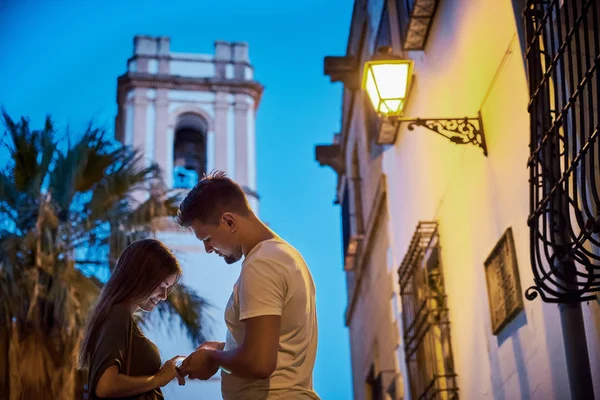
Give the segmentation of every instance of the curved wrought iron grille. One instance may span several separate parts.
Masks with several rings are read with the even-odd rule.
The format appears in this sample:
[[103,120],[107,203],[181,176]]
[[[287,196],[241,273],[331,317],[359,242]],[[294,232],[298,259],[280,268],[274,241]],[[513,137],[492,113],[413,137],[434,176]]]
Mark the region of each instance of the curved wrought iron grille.
[[545,302],[570,302],[592,300],[600,289],[600,174],[599,103],[600,83],[600,6],[598,0],[528,0],[524,15],[526,27],[526,56],[529,81],[531,127],[530,158],[528,164],[530,172],[530,213],[528,224],[530,228],[531,258],[535,285],[526,290],[526,298],[532,300],[539,295]]

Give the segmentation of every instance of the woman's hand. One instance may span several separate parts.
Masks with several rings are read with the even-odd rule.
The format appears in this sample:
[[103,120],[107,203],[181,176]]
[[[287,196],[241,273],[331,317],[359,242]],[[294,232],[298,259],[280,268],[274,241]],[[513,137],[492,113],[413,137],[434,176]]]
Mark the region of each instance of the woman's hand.
[[205,342],[200,346],[195,350],[203,349],[212,350],[218,350],[223,351],[225,346],[225,342],[209,341],[208,342]]
[[156,387],[163,387],[165,386],[174,379],[177,378],[180,386],[185,385],[185,379],[179,375],[176,366],[176,361],[181,358],[181,356],[177,356],[167,361],[166,361],[158,373],[153,376],[153,381]]

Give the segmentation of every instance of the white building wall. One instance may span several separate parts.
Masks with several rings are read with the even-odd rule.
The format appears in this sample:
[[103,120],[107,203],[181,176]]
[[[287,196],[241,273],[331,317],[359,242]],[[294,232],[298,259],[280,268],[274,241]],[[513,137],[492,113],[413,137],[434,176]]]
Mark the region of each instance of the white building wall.
[[207,92],[203,92],[180,90],[169,90],[169,100],[176,102],[186,102],[203,103],[207,103],[211,104],[215,102],[216,97],[215,93]]
[[170,61],[169,67],[172,75],[177,76],[191,77],[198,78],[211,77],[215,75],[215,71],[214,64],[210,61],[197,61],[179,60],[175,59]]
[[[511,2],[449,0],[441,2],[424,52],[411,52],[409,56],[415,60],[415,82],[405,113],[406,117],[445,117],[476,116],[481,109],[489,156],[485,158],[480,148],[465,145],[457,146],[433,132],[418,127],[413,131],[401,128],[395,146],[384,153],[383,170],[388,175],[390,204],[395,259],[401,261],[419,220],[435,220],[439,222],[442,261],[450,314],[453,352],[461,399],[568,399],[569,391],[562,338],[557,306],[544,303],[539,299],[531,302],[524,299],[525,310],[496,337],[492,333],[484,268],[485,260],[505,230],[512,226],[520,272],[522,291],[533,284],[530,264],[528,216],[529,177],[527,166],[529,135],[528,95],[525,68],[521,54]],[[591,305],[585,315],[598,319],[597,305]]]
[[[415,63],[413,86],[404,117],[412,118],[475,117],[481,112],[489,156],[485,157],[481,149],[471,145],[456,145],[436,133],[418,126],[410,132],[404,124],[394,145],[387,148],[379,159],[370,152],[363,110],[364,91],[355,92],[353,108],[346,89],[341,133],[333,142],[342,146],[346,165],[338,185],[338,196],[343,197],[345,184],[354,180],[353,157],[355,149],[359,157],[363,220],[368,223],[380,176],[387,176],[386,228],[375,229],[376,244],[368,248],[363,272],[352,271],[347,274],[348,287],[352,289],[361,278],[362,285],[348,321],[350,334],[354,396],[356,400],[368,398],[366,380],[371,365],[397,368],[404,378],[397,383],[406,400],[411,398],[404,357],[397,268],[404,257],[419,221],[438,221],[441,255],[450,316],[453,354],[460,396],[464,399],[566,399],[570,398],[558,306],[524,299],[523,293],[533,282],[529,250],[529,173],[527,167],[529,140],[528,87],[512,2],[491,0],[440,0],[425,50],[407,54]],[[524,310],[497,335],[492,334],[484,262],[502,235],[510,227],[513,232],[524,306]],[[392,34],[398,35],[395,0],[356,0],[347,55],[361,55],[355,50],[366,18],[366,53],[373,54],[375,38],[385,4],[389,7]],[[596,396],[600,398],[600,306],[598,302],[582,304]],[[351,183],[349,193],[351,235],[356,235],[354,189],[356,183]],[[339,171],[337,161],[323,155],[323,162]],[[398,36],[391,39],[395,52],[402,54]],[[388,321],[395,326],[396,338],[385,328]],[[391,358],[387,350],[394,341],[397,345]],[[347,119],[351,127],[345,132]]]

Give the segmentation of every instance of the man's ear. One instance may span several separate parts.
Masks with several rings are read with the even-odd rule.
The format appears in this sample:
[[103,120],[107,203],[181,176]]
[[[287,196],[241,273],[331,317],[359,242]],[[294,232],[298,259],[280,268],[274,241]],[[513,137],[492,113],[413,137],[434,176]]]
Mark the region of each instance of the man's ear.
[[231,213],[227,212],[223,214],[222,219],[225,224],[230,230],[234,234],[236,230],[236,223],[235,216]]

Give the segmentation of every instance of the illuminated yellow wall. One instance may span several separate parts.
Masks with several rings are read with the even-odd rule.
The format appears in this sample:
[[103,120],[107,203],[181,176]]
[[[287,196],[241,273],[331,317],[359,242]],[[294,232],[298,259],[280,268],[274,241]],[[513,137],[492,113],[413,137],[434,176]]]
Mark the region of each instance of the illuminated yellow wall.
[[[415,80],[405,113],[406,117],[445,117],[476,116],[481,109],[489,154],[487,158],[475,146],[455,145],[444,138],[422,128],[411,131],[401,129],[396,144],[383,155],[383,172],[388,175],[389,208],[395,265],[402,260],[418,221],[437,220],[439,224],[446,289],[449,302],[455,364],[459,378],[461,398],[470,399],[494,398],[515,399],[520,398],[565,399],[569,392],[557,306],[542,303],[540,299],[531,302],[524,299],[525,311],[498,336],[492,334],[484,269],[484,261],[507,228],[512,227],[520,270],[522,291],[532,285],[529,251],[529,231],[527,226],[529,190],[527,165],[529,137],[528,93],[525,71],[511,2],[506,0],[447,0],[440,3],[425,51],[409,53],[415,61]],[[598,314],[598,305],[584,305],[584,313],[589,319]],[[591,358],[598,354],[598,333],[595,334]],[[598,357],[592,362],[598,372]],[[596,371],[596,387],[600,381]]]
[[[375,239],[363,266],[362,284],[349,323],[355,400],[367,398],[365,382],[372,364],[392,375],[397,370],[405,377],[396,383],[409,394],[401,333],[398,328],[402,317],[398,294],[397,271],[419,221],[438,221],[442,261],[451,322],[453,352],[461,399],[563,399],[569,396],[562,337],[557,308],[538,299],[532,302],[524,300],[525,309],[496,337],[492,332],[484,267],[484,261],[507,228],[512,228],[519,267],[522,292],[533,284],[529,254],[529,230],[526,224],[529,212],[529,176],[527,165],[529,138],[528,90],[524,65],[511,0],[441,0],[425,51],[408,54],[415,61],[413,86],[405,111],[405,117],[474,117],[481,110],[489,156],[485,157],[480,148],[468,145],[456,145],[435,133],[419,127],[412,131],[402,128],[395,143],[379,157],[373,157],[363,111],[363,91],[356,92],[353,107],[347,90],[343,110],[343,128],[349,125],[345,139],[346,183],[353,174],[352,155],[358,153],[362,198],[362,213],[366,224],[372,214],[381,174],[387,178],[387,202],[381,216],[382,223],[372,233]],[[359,42],[364,17],[367,23],[367,53],[373,54],[373,41],[386,0],[368,0],[364,9],[362,0],[357,0],[349,41],[351,47]],[[594,303],[583,305],[595,385],[600,398],[600,305]],[[354,190],[350,185],[351,210],[354,206]],[[387,0],[393,15],[396,0]],[[399,50],[399,39],[396,35],[391,42]],[[385,376],[384,389],[388,387],[390,374]],[[392,32],[397,32],[397,26],[392,22]]]

